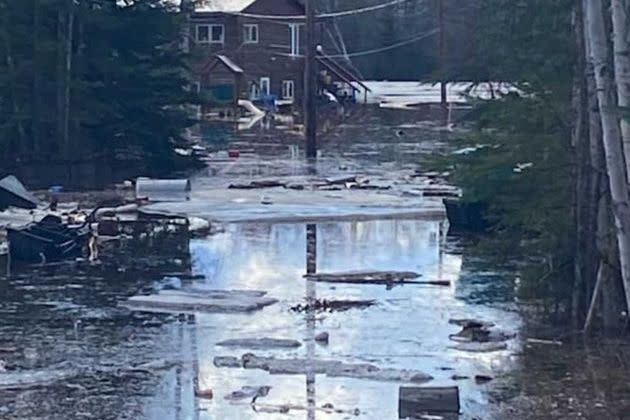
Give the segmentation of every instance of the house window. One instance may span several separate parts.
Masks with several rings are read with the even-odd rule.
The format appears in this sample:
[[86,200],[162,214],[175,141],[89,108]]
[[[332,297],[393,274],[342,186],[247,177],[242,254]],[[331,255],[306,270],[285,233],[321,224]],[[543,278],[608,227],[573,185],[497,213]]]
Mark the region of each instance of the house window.
[[255,100],[259,99],[260,95],[260,93],[259,86],[255,83],[251,83],[250,88],[250,98],[251,100]]
[[262,77],[260,80],[260,91],[262,95],[270,95],[270,89],[271,91],[270,83],[271,85],[270,78],[268,77]]
[[291,53],[290,51],[291,56],[298,56],[300,53],[300,32],[301,32],[300,28],[303,24],[289,24],[290,35],[290,39]]
[[284,80],[282,83],[282,98],[285,99],[290,99],[290,100],[294,99],[294,81],[292,80]]
[[244,32],[244,43],[258,43],[259,39],[259,34],[258,25],[256,24],[246,24],[243,26]]
[[197,25],[196,30],[196,39],[198,43],[224,43],[224,25],[220,24],[212,24],[208,25]]

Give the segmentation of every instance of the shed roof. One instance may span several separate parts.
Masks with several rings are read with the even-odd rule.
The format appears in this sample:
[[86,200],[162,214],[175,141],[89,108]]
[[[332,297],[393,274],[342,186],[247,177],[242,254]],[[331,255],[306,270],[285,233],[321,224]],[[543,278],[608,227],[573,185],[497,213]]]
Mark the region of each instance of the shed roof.
[[200,69],[200,73],[207,73],[211,71],[219,64],[223,64],[228,70],[235,74],[239,75],[244,74],[244,70],[231,59],[224,55],[218,54],[213,56],[202,65]]

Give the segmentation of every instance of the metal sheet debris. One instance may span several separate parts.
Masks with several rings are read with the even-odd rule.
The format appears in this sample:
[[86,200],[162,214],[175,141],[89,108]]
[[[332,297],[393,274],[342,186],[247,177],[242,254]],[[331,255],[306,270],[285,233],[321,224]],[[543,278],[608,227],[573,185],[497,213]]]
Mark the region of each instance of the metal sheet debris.
[[0,179],[0,210],[4,209],[10,206],[28,209],[35,209],[39,203],[39,200],[25,188],[23,184],[13,175],[10,175]]

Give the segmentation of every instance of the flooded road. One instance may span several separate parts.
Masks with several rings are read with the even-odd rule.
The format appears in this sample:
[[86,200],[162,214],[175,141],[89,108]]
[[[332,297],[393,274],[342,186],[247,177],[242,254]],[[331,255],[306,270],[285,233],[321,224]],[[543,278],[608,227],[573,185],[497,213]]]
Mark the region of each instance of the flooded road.
[[[101,250],[101,262],[15,269],[0,291],[0,401],[0,419],[247,419],[397,419],[399,387],[410,382],[343,377],[315,371],[321,361],[375,366],[390,373],[419,372],[434,377],[426,386],[459,386],[462,419],[624,419],[630,411],[630,356],[626,342],[602,340],[595,346],[569,340],[565,331],[534,331],[529,324],[526,302],[519,302],[515,295],[516,275],[477,251],[475,242],[447,235],[444,214],[398,218],[381,216],[401,206],[432,206],[437,201],[404,195],[405,174],[418,168],[427,155],[453,146],[448,141],[458,132],[446,132],[419,114],[369,108],[324,139],[319,176],[336,176],[359,172],[392,184],[392,189],[347,201],[336,201],[340,191],[321,193],[337,212],[352,206],[365,212],[366,204],[378,200],[380,213],[357,219],[326,217],[303,222],[248,220],[262,215],[256,208],[245,217],[234,209],[269,195],[274,203],[263,208],[270,213],[290,204],[304,212],[305,204],[281,191],[228,195],[227,183],[272,176],[307,177],[293,138],[277,138],[283,151],[272,158],[264,153],[267,146],[253,143],[249,134],[229,131],[227,143],[254,148],[260,158],[213,164],[193,180],[193,195],[200,210],[216,215],[217,209],[202,201],[212,194],[230,196],[218,232],[203,238],[120,243]],[[197,290],[259,290],[278,302],[254,313],[197,313],[192,316],[131,311],[120,306],[132,295],[193,288]],[[449,281],[450,287],[412,284],[399,286],[314,283],[303,278],[307,272],[336,272],[353,270],[416,271],[426,281]],[[462,329],[448,321],[459,318],[474,318],[496,324],[496,329],[506,334],[505,347],[489,352],[462,351],[450,336]],[[300,374],[270,373],[262,369],[223,366],[216,357],[241,357],[248,353],[280,360],[297,360],[305,366]],[[264,338],[291,340],[292,345],[281,348],[223,345],[226,340]],[[308,302],[371,301],[371,305],[343,310],[303,309]],[[561,346],[527,343],[528,338],[562,338]],[[491,376],[491,381],[475,381],[475,375]],[[251,389],[261,394],[253,407]],[[328,332],[327,342],[314,338]]]
[[[398,383],[332,378],[319,374],[309,386],[307,375],[272,375],[256,370],[216,368],[212,359],[219,355],[241,355],[252,350],[220,348],[215,344],[226,339],[271,337],[297,340],[304,344],[296,350],[255,351],[257,355],[337,360],[350,363],[371,363],[384,368],[417,369],[436,377],[432,385],[451,385],[453,374],[472,377],[477,374],[496,374],[509,368],[511,352],[519,346],[515,339],[510,345],[510,350],[479,355],[449,349],[449,336],[460,329],[447,321],[452,318],[477,318],[494,321],[503,329],[514,331],[519,327],[519,319],[514,313],[466,302],[466,297],[476,288],[460,283],[462,256],[448,250],[443,223],[418,221],[375,221],[371,222],[327,223],[317,225],[317,270],[323,272],[357,270],[410,270],[420,273],[423,279],[440,279],[452,281],[452,287],[443,288],[409,285],[388,289],[381,285],[325,285],[305,281],[307,226],[299,224],[274,225],[238,224],[229,226],[226,232],[205,240],[194,241],[191,245],[193,271],[207,277],[198,287],[265,290],[280,303],[253,315],[197,315],[196,324],[185,327],[183,348],[190,348],[191,341],[195,341],[197,361],[186,368],[182,407],[184,418],[220,419],[272,419],[282,417],[276,413],[255,413],[248,404],[235,405],[222,398],[244,386],[272,386],[263,403],[273,406],[303,406],[305,410],[292,412],[291,418],[346,418],[347,414],[317,413],[314,408],[329,404],[349,412],[359,409],[363,418],[398,418]],[[290,308],[313,298],[332,300],[376,300],[374,307],[336,312],[323,312],[311,315],[297,313]],[[470,379],[457,382],[461,388],[463,413],[479,413],[488,402],[482,387]],[[192,396],[196,362],[200,389],[213,388],[215,401],[200,404],[198,418],[194,413],[196,401]],[[314,336],[324,331],[330,334],[329,345],[314,344]],[[176,418],[176,411],[171,411],[169,418]]]

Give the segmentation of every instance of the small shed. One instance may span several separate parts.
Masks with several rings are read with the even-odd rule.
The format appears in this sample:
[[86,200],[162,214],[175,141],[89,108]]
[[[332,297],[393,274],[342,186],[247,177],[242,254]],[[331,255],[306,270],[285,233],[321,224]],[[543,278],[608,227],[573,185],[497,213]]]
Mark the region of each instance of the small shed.
[[199,72],[200,78],[199,91],[201,95],[206,101],[207,105],[214,106],[227,106],[225,105],[237,106],[240,93],[244,86],[243,83],[245,74],[242,68],[231,59],[225,55],[221,54],[217,54],[206,61],[201,67]]

